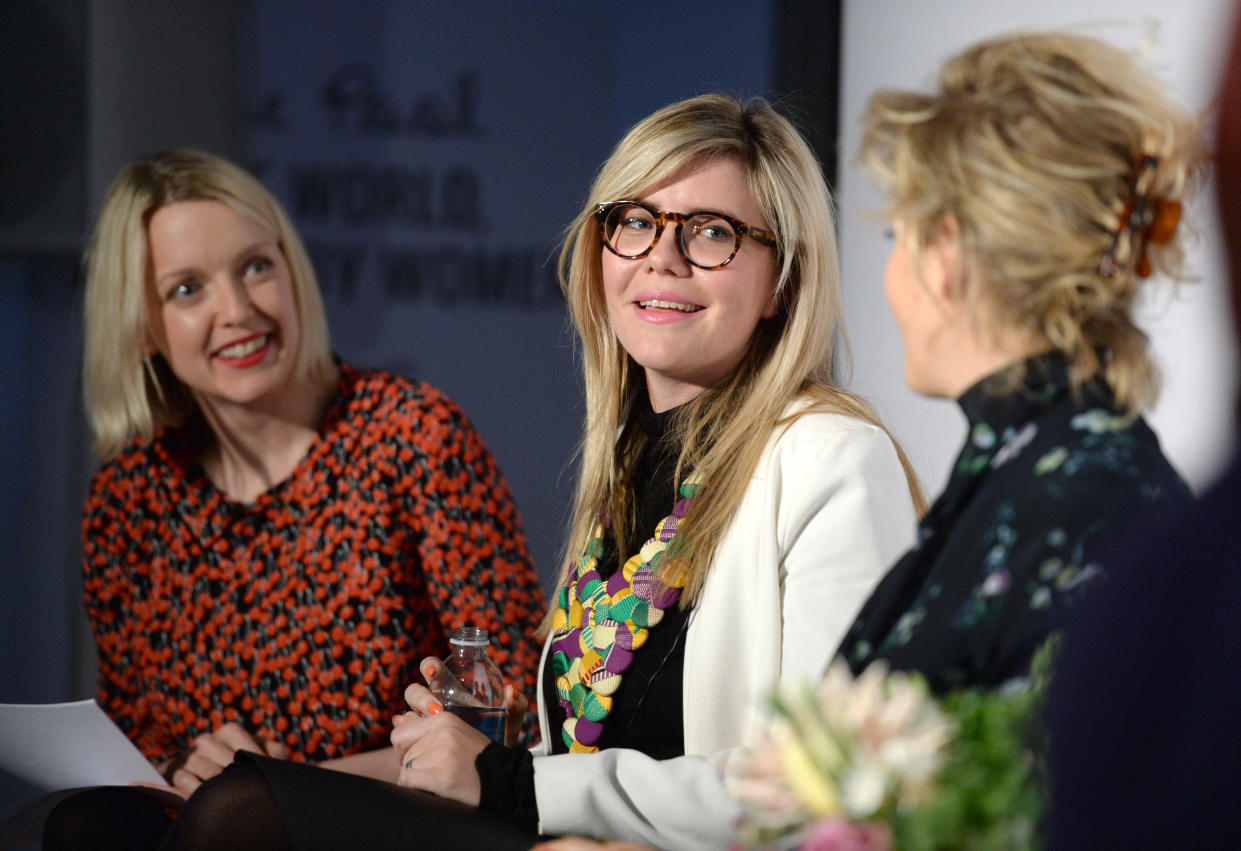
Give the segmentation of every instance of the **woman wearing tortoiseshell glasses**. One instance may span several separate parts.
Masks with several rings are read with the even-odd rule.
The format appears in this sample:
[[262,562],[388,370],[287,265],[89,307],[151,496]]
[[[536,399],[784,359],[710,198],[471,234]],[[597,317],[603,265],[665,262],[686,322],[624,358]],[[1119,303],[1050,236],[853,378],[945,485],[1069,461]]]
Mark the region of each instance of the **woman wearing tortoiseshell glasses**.
[[[817,160],[792,125],[763,102],[707,95],[668,106],[633,127],[604,165],[565,241],[561,269],[568,307],[580,337],[586,399],[581,471],[559,590],[549,615],[538,699],[543,745],[536,754],[494,744],[446,712],[420,684],[405,692],[411,711],[399,719],[391,739],[402,757],[401,790],[258,759],[208,786],[189,805],[176,829],[184,838],[225,842],[221,832],[237,827],[249,838],[266,791],[293,846],[529,847],[537,834],[579,833],[627,838],[676,848],[720,848],[729,842],[736,810],[722,790],[717,773],[729,751],[756,740],[777,683],[819,676],[859,607],[912,534],[919,493],[894,442],[863,403],[834,383],[834,351],[843,329],[831,202]],[[231,794],[257,779],[257,793],[241,797],[238,819],[227,818]],[[344,801],[351,817],[333,824],[325,817]],[[443,797],[470,805],[463,815],[444,811]],[[425,791],[441,796],[433,813]]]

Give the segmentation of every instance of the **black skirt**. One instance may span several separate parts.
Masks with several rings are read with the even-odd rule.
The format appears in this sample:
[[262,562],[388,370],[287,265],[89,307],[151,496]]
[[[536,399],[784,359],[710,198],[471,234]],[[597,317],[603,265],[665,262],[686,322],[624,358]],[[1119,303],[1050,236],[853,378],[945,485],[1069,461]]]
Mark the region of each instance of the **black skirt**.
[[351,848],[390,849],[435,849],[486,848],[500,851],[529,849],[538,839],[512,822],[465,804],[390,783],[285,760],[276,760],[239,751],[236,762],[251,762],[265,777],[288,836],[298,850]]

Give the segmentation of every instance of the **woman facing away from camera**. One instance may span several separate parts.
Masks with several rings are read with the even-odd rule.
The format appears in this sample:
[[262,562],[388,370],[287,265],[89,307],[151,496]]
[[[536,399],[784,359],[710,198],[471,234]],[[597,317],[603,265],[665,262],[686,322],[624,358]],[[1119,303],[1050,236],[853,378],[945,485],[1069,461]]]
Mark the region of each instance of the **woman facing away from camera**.
[[904,341],[906,381],[920,394],[956,400],[968,422],[968,433],[945,489],[920,522],[916,546],[893,567],[852,626],[841,652],[857,671],[877,659],[925,674],[935,690],[994,685],[1026,673],[1034,653],[1103,576],[1125,583],[1125,565],[1108,562],[1106,543],[1130,526],[1149,526],[1190,495],[1140,413],[1156,399],[1157,379],[1146,336],[1133,319],[1134,305],[1154,271],[1179,276],[1183,248],[1177,225],[1184,200],[1200,181],[1205,149],[1197,125],[1128,54],[1094,38],[1049,32],[1000,36],[967,49],[943,65],[935,92],[882,91],[874,95],[865,114],[861,161],[886,191],[895,240],[884,280],[887,297]]
[[580,479],[566,547],[570,557],[549,615],[539,687],[540,751],[530,752],[494,744],[442,708],[423,685],[406,690],[411,711],[398,719],[391,740],[403,763],[398,787],[246,755],[191,799],[170,845],[199,848],[232,841],[306,848],[346,844],[373,847],[529,846],[537,834],[577,833],[628,838],[676,848],[720,848],[729,841],[736,808],[721,791],[719,773],[729,750],[753,741],[764,725],[768,696],[780,681],[819,677],[866,596],[907,541],[920,496],[899,450],[868,408],[834,383],[832,354],[840,336],[840,297],[831,203],[817,161],[794,127],[765,103],[708,95],[670,105],[631,128],[602,168],[565,240],[560,275],[581,345],[587,399]]
[[[174,787],[187,795],[245,749],[395,781],[399,764],[388,743],[390,720],[421,657],[445,651],[451,628],[470,623],[492,631],[498,665],[519,689],[533,684],[537,658],[534,637],[544,602],[512,496],[487,448],[455,403],[431,386],[334,360],[316,279],[302,242],[275,198],[249,174],[217,156],[182,149],[125,167],[108,192],[87,260],[84,396],[103,463],[92,483],[83,521],[85,600],[98,648],[100,703]],[[92,833],[89,814],[143,810],[140,793],[121,789],[121,802],[83,800],[48,827],[69,825],[68,845]],[[158,837],[163,811],[147,803]]]

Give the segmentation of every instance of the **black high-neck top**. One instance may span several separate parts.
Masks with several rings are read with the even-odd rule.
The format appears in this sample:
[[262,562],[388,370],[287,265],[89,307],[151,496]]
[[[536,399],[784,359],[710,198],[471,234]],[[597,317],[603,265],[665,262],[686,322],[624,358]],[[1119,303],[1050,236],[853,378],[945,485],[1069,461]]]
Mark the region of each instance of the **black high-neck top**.
[[[660,623],[649,631],[647,641],[635,655],[632,665],[623,675],[598,744],[599,749],[618,747],[631,748],[658,759],[684,755],[683,696],[684,635],[689,613],[675,607],[666,611]],[[604,551],[597,568],[605,579],[615,573],[621,563],[637,552],[654,534],[658,522],[671,513],[676,501],[674,475],[680,447],[671,434],[671,418],[675,409],[655,414],[644,395],[637,404],[636,419],[646,439],[631,476],[635,522],[617,559],[617,543],[610,531],[604,537]],[[543,670],[541,696],[547,707],[552,728],[551,752],[564,754],[568,749],[560,733],[561,717],[551,664]]]
[[[634,749],[659,760],[684,755],[683,682],[685,636],[690,612],[674,607],[666,611],[659,624],[649,630],[647,641],[636,654],[613,698],[613,707],[597,745],[601,749],[620,747]],[[676,502],[675,469],[680,448],[670,432],[672,410],[655,414],[644,395],[635,414],[646,439],[631,476],[635,522],[622,550],[626,559],[653,536],[658,522],[671,513]],[[532,834],[537,832],[538,817],[532,756],[523,748],[510,749],[492,743],[474,761],[480,778],[480,808],[511,818]],[[560,729],[564,719],[560,710],[551,663],[545,665],[540,678],[540,699],[547,708],[550,722],[550,749],[555,755],[568,752]],[[604,538],[604,552],[596,568],[606,578],[619,568],[615,538],[609,533]]]
[[939,693],[958,687],[992,686],[1026,674],[1035,652],[1106,573],[1112,582],[1125,582],[1124,565],[1106,562],[1106,541],[1135,524],[1147,526],[1190,497],[1188,489],[1161,452],[1157,438],[1142,418],[1124,416],[1107,387],[1095,382],[1071,391],[1064,357],[1054,353],[1027,360],[1024,383],[1013,393],[996,393],[994,375],[969,388],[958,401],[968,421],[968,435],[945,488],[920,522],[915,546],[900,559],[868,599],[839,650],[857,672],[881,658],[893,668],[919,671]]

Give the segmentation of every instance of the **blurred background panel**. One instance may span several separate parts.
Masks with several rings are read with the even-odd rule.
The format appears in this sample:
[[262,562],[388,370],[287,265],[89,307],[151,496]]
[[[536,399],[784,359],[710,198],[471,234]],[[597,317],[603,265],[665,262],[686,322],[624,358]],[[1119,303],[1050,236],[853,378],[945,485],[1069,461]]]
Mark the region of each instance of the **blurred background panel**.
[[[545,578],[557,568],[560,526],[572,487],[571,454],[583,414],[573,358],[573,343],[556,277],[557,242],[561,229],[578,213],[595,170],[630,123],[671,99],[715,89],[764,94],[771,80],[768,40],[747,36],[734,22],[747,19],[759,35],[770,32],[773,11],[767,4],[732,2],[705,9],[637,3],[621,16],[615,4],[552,2],[413,3],[269,2],[246,7],[236,43],[241,91],[243,159],[273,188],[303,232],[320,275],[338,352],[347,359],[429,381],[460,402],[498,458],[522,509],[533,555]],[[686,47],[670,56],[667,39],[649,38],[651,27],[684,37]]]

